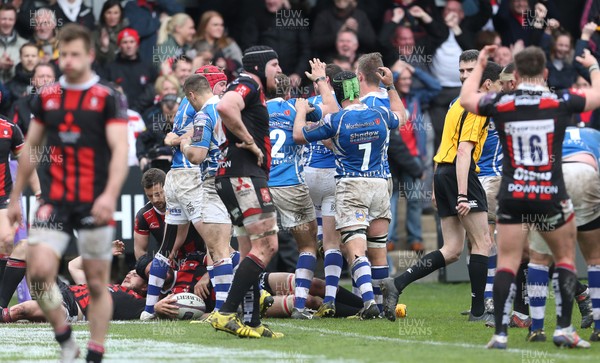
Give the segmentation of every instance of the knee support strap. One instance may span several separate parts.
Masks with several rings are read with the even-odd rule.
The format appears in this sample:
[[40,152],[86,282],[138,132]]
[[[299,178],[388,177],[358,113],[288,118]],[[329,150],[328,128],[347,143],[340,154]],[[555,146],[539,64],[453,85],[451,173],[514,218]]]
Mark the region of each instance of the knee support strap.
[[351,230],[341,231],[342,244],[345,244],[349,242],[354,239],[359,238],[366,239],[366,228],[358,228],[354,230]]
[[387,244],[388,234],[386,234],[381,236],[367,237],[367,247],[370,248],[386,248]]

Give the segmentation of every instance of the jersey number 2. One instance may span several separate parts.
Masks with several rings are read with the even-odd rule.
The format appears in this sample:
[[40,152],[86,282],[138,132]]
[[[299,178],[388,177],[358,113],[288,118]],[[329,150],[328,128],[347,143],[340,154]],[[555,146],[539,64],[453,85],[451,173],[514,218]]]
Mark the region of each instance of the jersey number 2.
[[271,155],[272,158],[281,158],[285,157],[283,152],[279,152],[283,146],[286,140],[286,135],[284,131],[279,129],[275,129],[270,132],[270,139],[275,141],[274,145],[272,146]]
[[365,171],[369,169],[369,164],[371,153],[371,143],[367,143],[365,144],[361,144],[358,146],[359,150],[364,150],[362,166],[361,167],[361,171]]

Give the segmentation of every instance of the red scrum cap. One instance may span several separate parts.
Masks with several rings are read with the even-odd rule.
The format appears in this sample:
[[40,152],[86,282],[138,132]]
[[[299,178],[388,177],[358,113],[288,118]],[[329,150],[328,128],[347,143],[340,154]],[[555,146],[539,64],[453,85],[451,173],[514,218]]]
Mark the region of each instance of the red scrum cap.
[[210,85],[213,91],[216,84],[222,81],[227,81],[227,78],[224,72],[217,67],[213,65],[206,65],[199,68],[195,71],[195,74],[199,74],[204,76],[208,81]]
[[129,28],[125,28],[119,32],[117,39],[117,45],[120,45],[121,42],[124,37],[133,37],[136,41],[136,42],[139,46],[140,40],[140,38],[138,33],[135,29]]

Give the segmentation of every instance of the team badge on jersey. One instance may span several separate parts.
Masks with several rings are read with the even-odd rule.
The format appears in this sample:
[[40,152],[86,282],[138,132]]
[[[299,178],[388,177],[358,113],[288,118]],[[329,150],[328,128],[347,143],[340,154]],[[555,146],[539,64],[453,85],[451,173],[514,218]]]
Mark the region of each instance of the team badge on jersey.
[[236,93],[237,92],[244,98],[251,92],[250,88],[242,84],[239,84],[235,89]]

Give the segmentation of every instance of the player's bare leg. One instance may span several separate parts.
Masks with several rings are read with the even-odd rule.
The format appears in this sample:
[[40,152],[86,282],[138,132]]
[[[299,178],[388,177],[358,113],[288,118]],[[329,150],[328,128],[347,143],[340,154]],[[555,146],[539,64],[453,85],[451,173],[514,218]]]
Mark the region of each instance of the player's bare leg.
[[2,313],[2,317],[0,317],[0,323],[10,323],[15,322],[19,320],[27,320],[31,322],[47,322],[46,318],[37,301],[31,300],[24,302],[5,309]]
[[596,229],[589,231],[579,231],[577,234],[577,238],[579,245],[588,267],[588,282],[590,291],[593,315],[594,319],[594,329],[590,337],[590,341],[596,342],[600,341],[600,256],[600,249],[598,246],[598,242],[600,239],[600,229]]
[[27,268],[27,272],[31,293],[36,299],[47,320],[53,328],[56,339],[61,346],[61,360],[69,362],[74,361],[80,354],[79,348],[74,338],[71,334],[71,326],[66,322],[67,316],[62,304],[62,297],[55,281],[58,270],[58,266],[59,262],[57,252],[47,244],[41,243],[33,245],[29,245],[27,251],[27,260],[30,262]]
[[12,250],[15,232],[15,228],[11,228],[7,214],[7,209],[0,209],[0,253],[11,254]]

